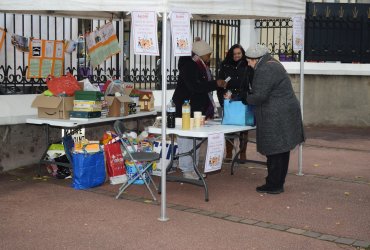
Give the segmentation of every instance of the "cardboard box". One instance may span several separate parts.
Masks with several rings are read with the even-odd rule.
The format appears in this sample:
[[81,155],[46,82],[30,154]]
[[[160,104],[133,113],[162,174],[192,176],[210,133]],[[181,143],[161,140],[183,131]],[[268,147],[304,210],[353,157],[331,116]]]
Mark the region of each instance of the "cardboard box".
[[69,119],[69,112],[73,110],[73,103],[74,97],[58,97],[50,96],[38,95],[33,102],[31,106],[31,107],[38,108],[38,117],[41,118],[64,119]]
[[150,111],[154,110],[154,96],[151,90],[141,90],[133,89],[131,92],[132,96],[133,95],[139,96],[139,100],[140,110],[143,111]]
[[109,111],[108,116],[110,117],[114,117],[127,116],[129,113],[129,104],[132,102],[130,97],[126,95],[122,95],[124,96],[113,97],[115,96],[106,96],[105,98],[107,102],[109,107]]

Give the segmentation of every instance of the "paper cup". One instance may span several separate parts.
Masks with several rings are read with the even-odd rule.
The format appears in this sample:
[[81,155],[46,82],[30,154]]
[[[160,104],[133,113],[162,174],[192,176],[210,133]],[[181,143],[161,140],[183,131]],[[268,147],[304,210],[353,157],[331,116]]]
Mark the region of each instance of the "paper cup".
[[175,118],[175,126],[180,126],[181,128],[182,124],[182,118]]
[[200,126],[204,126],[205,125],[206,117],[203,115],[202,117],[201,115]]
[[194,120],[194,126],[195,128],[199,128],[201,125],[201,117],[195,117]]
[[193,129],[194,127],[194,118],[190,118],[190,129]]
[[199,111],[195,111],[197,112],[194,112],[194,118],[198,118],[197,117],[201,118],[202,114],[203,113]]

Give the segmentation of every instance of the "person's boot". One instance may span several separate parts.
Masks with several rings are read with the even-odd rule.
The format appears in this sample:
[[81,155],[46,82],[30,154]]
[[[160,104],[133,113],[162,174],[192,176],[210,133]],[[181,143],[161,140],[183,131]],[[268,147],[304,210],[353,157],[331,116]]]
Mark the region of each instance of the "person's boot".
[[225,159],[226,161],[230,161],[232,160],[233,152],[233,146],[231,142],[227,141],[226,142],[226,155]]

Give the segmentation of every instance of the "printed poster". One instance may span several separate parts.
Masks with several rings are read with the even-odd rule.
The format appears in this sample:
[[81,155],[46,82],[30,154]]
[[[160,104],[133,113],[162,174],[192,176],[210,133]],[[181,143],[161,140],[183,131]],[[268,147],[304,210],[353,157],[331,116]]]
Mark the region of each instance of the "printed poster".
[[225,140],[224,133],[213,133],[208,135],[208,142],[206,158],[204,172],[206,173],[218,170],[220,170],[222,165],[224,152]]
[[184,12],[172,12],[171,17],[171,25],[172,43],[174,54],[174,56],[191,56],[191,47],[190,40],[191,42],[190,29],[190,13]]
[[157,16],[156,12],[148,12],[143,11],[139,12],[131,12],[132,18],[133,44],[134,46],[134,54],[143,55],[150,55],[152,56],[159,55],[158,43],[157,32]]
[[293,22],[293,50],[297,52],[303,50],[304,46],[304,28],[305,30],[304,23],[304,17],[302,16],[296,16],[292,18]]
[[66,40],[68,41],[65,41],[65,53],[71,53],[76,50],[78,42],[77,44],[77,41],[70,40]]
[[55,40],[46,40],[32,39],[29,44],[29,54],[28,65],[27,78],[45,78],[50,75],[58,77],[63,75],[64,57],[64,53],[65,47],[63,41]]
[[11,40],[11,44],[18,50],[22,52],[29,52],[29,47],[28,38],[19,35],[13,34],[12,33]]
[[88,53],[90,57],[90,62],[93,67],[97,66],[102,63],[107,59],[118,53],[121,51],[119,45],[117,37],[112,23],[107,23],[99,29],[87,34],[86,37],[86,42],[88,50]]
[[0,28],[0,51],[1,49],[5,39],[5,35],[6,33],[4,29]]

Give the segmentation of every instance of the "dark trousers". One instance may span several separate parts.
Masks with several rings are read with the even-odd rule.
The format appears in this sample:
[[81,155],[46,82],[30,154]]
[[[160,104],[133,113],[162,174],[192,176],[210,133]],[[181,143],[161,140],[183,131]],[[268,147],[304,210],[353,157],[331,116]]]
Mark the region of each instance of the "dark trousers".
[[267,163],[268,175],[266,178],[266,185],[275,188],[282,188],[285,182],[285,180],[287,173],[289,164],[290,152],[290,151],[286,152],[272,155],[267,155]]

